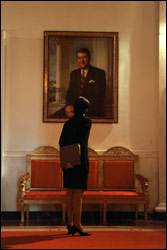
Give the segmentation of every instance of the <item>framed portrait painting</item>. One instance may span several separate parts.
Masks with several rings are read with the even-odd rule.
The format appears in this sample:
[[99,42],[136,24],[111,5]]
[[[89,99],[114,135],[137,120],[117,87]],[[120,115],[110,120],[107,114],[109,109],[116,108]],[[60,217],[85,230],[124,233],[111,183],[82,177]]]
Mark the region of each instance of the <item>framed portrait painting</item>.
[[65,122],[68,118],[66,112],[67,105],[68,106],[72,107],[76,98],[82,95],[90,101],[90,108],[87,116],[91,118],[94,123],[118,123],[118,60],[119,38],[118,32],[77,32],[55,31],[44,31],[44,70],[43,103],[43,122]]

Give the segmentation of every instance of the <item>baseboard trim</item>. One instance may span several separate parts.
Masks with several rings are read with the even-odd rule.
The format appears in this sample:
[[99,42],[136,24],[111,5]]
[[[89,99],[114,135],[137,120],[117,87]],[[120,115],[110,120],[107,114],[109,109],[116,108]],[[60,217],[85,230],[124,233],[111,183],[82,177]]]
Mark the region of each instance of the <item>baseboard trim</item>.
[[159,203],[157,207],[155,207],[155,211],[159,213],[166,213],[166,203]]
[[[62,216],[62,212],[60,211],[30,211],[29,214],[30,219],[49,219],[49,220],[53,218],[61,218]],[[122,212],[108,211],[107,213],[107,217],[111,217],[114,219],[134,219],[135,216],[135,212]],[[14,211],[6,212],[1,212],[1,220],[20,220],[20,212]],[[157,213],[149,213],[148,215],[148,219],[153,220],[162,221],[166,221],[166,213],[159,213],[155,212]],[[99,215],[99,212],[95,211],[83,211],[82,214],[83,217],[92,216],[90,215],[94,216]],[[144,219],[144,212],[139,212],[139,219]],[[25,213],[25,219],[26,217],[26,211]]]

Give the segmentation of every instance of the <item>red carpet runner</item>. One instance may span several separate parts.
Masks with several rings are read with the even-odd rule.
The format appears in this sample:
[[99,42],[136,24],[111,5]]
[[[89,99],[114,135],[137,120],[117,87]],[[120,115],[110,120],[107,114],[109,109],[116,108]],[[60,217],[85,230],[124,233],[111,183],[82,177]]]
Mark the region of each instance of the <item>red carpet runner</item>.
[[166,232],[164,231],[128,231],[96,231],[88,230],[93,234],[90,236],[82,237],[77,234],[73,237],[66,234],[66,231],[56,231],[50,230],[42,231],[38,231],[31,229],[31,231],[1,231],[1,249],[166,249]]

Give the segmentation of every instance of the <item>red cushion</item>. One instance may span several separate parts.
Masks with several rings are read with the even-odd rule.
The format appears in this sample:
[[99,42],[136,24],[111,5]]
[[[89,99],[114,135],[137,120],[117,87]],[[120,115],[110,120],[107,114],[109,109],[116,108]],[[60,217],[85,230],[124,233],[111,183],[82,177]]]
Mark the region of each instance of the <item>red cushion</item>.
[[104,161],[103,172],[104,170],[104,188],[132,188],[133,190],[134,186],[134,162],[132,161]]
[[66,191],[29,191],[31,192],[26,192],[24,196],[24,199],[27,200],[48,200],[63,199],[66,197]]
[[62,186],[62,181],[61,174],[62,176],[62,171],[60,167],[60,161],[58,160],[32,160],[31,163],[31,187],[34,188],[61,188]]
[[[141,200],[144,199],[144,195],[138,192],[122,191],[84,191],[83,195],[83,199],[90,199],[91,201],[100,199],[102,198],[107,200],[105,201],[112,199],[110,200],[115,200],[119,201],[120,200],[133,200],[134,198],[137,199]],[[66,198],[66,191],[31,191],[25,193],[24,198],[26,200],[65,200]]]
[[98,189],[98,165],[97,161],[89,161],[89,167],[88,182],[88,189],[94,188]]
[[135,198],[139,199],[143,199],[144,197],[144,195],[138,192],[124,191],[84,191],[83,196],[83,198],[97,199],[99,197],[103,196],[104,200],[106,196],[107,201],[108,199],[115,200],[133,200]]

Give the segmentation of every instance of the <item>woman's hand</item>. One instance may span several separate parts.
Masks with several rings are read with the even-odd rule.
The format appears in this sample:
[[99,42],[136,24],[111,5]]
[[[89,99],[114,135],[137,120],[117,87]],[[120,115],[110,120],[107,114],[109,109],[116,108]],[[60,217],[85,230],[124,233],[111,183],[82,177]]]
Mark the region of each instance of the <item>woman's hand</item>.
[[74,167],[69,161],[66,165],[66,169],[72,169]]

